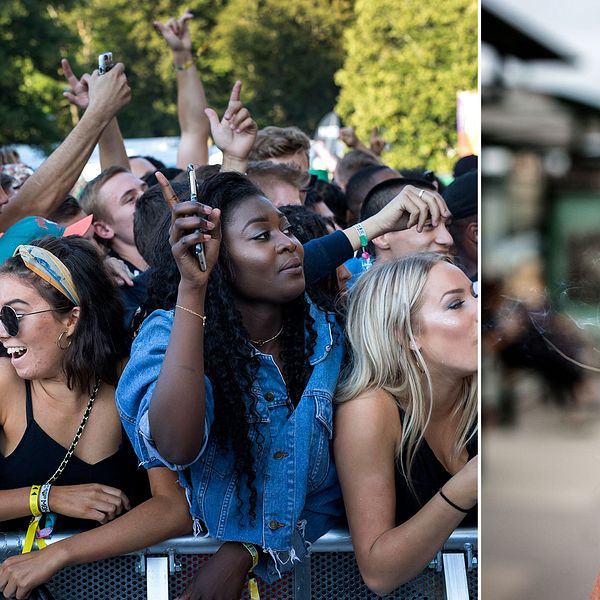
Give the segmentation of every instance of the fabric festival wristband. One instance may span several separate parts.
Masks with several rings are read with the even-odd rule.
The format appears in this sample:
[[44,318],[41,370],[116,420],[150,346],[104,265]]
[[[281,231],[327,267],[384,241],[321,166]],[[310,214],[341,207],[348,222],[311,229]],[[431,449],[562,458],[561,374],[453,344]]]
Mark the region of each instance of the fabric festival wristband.
[[362,224],[358,223],[353,226],[353,227],[357,232],[359,236],[359,241],[362,248],[366,248],[368,245],[369,240],[368,239],[366,232]]
[[38,501],[39,501],[40,485],[32,485],[30,490],[29,499],[29,506],[31,514],[35,517],[40,517],[42,513],[40,512]]
[[39,508],[42,513],[50,513],[48,498],[49,500],[49,495],[51,484],[47,483],[42,485],[40,490],[39,499]]

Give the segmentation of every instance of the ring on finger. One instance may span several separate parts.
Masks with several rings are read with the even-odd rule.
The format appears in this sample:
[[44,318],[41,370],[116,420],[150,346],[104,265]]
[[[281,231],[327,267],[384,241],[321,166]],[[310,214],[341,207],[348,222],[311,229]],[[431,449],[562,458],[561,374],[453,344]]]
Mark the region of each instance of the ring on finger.
[[419,199],[422,199],[422,197],[425,192],[425,190],[421,189],[418,195]]

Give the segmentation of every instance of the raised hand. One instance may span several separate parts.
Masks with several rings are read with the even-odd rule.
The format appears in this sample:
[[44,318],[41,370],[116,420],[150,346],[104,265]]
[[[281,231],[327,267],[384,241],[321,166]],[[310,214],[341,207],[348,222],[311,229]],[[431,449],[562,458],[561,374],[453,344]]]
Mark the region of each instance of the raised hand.
[[383,231],[398,231],[411,228],[416,225],[417,232],[421,232],[427,220],[431,220],[431,224],[435,227],[439,224],[440,219],[448,219],[451,215],[442,196],[436,192],[417,188],[411,185],[406,185],[399,194],[375,215]]
[[50,490],[49,499],[49,505],[52,511],[59,514],[76,518],[95,520],[102,524],[106,523],[130,508],[129,500],[121,490],[110,486],[94,483],[65,486],[53,485]]
[[180,52],[184,51],[191,52],[192,46],[192,41],[187,22],[193,18],[193,14],[187,9],[179,19],[175,18],[171,18],[165,24],[155,20],[153,25],[157,32],[161,34],[173,52]]
[[240,99],[242,84],[238,79],[233,86],[228,105],[223,117],[220,122],[217,113],[211,108],[204,109],[209,120],[213,141],[223,153],[237,160],[243,161],[247,159],[257,135],[257,126],[250,113],[244,106]]
[[339,137],[348,147],[353,148],[357,147],[360,141],[357,136],[353,127],[348,126],[340,129],[339,132]]
[[131,90],[128,85],[123,63],[117,63],[109,72],[100,76],[96,69],[87,81],[89,92],[89,98],[88,111],[98,112],[111,117],[115,116],[122,108],[128,104],[131,98]]
[[76,105],[84,111],[87,109],[89,103],[88,82],[90,75],[86,73],[79,80],[74,74],[67,58],[62,58],[61,64],[65,78],[71,89],[70,93],[67,91],[63,92],[63,96],[72,104]]
[[[220,211],[198,202],[179,202],[169,182],[161,173],[157,172],[156,176],[167,204],[172,207],[172,217],[169,235],[171,249],[181,275],[181,279],[194,287],[204,287],[208,283],[208,278],[218,259],[220,240]],[[193,247],[198,243],[205,243],[207,270],[201,271]]]
[[380,156],[385,148],[386,143],[384,139],[379,135],[378,127],[373,127],[371,131],[370,142],[370,149],[375,155]]

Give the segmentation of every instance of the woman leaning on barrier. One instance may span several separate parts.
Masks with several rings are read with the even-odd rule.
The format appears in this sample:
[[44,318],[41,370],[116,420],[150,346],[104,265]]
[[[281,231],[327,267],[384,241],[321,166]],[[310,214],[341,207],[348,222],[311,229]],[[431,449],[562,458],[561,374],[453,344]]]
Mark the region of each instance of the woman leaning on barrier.
[[[0,567],[0,592],[6,597],[25,598],[32,589],[51,578],[58,570],[68,565],[93,561],[133,551],[192,530],[186,500],[174,474],[164,467],[150,470],[147,475],[137,467],[137,459],[124,432],[114,402],[120,362],[126,354],[126,337],[122,327],[122,311],[115,287],[103,267],[102,260],[91,243],[78,237],[56,238],[49,236],[17,248],[15,255],[0,266],[0,341],[10,357],[0,359],[0,531],[26,531],[24,554],[7,559]],[[89,530],[46,546],[45,538],[54,530]]]
[[437,254],[422,253],[376,266],[362,276],[350,293],[347,320],[347,336],[351,352],[351,360],[336,396],[337,406],[334,433],[335,459],[359,569],[367,585],[378,594],[385,594],[420,573],[460,523],[475,525],[477,496],[477,407],[476,376],[478,361],[478,332],[477,305],[469,279],[445,257]]

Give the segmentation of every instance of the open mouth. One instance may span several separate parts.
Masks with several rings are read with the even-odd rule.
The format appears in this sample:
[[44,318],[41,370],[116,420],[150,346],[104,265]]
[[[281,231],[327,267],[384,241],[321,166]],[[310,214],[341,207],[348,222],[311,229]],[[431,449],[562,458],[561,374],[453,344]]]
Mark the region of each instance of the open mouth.
[[22,357],[27,351],[28,350],[24,347],[7,347],[6,350],[8,354],[11,358],[16,359]]

